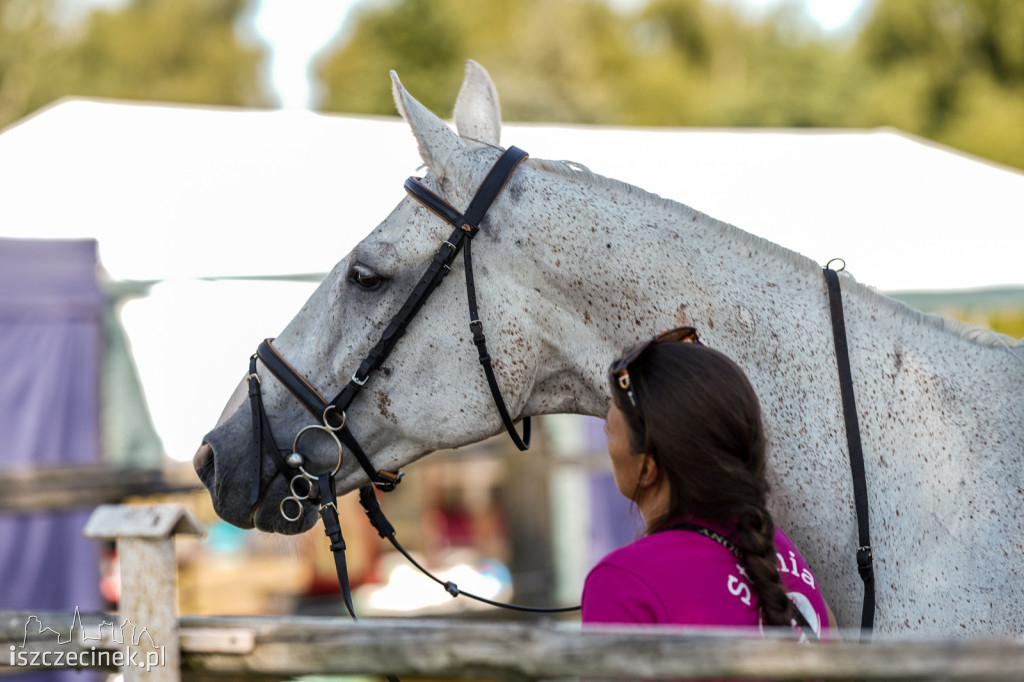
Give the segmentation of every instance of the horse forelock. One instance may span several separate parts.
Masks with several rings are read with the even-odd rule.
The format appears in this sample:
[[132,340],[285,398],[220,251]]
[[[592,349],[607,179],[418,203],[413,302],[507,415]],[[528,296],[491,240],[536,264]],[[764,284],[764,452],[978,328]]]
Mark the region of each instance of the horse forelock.
[[[811,259],[783,246],[708,215],[674,200],[665,198],[634,185],[593,172],[587,166],[573,161],[540,159],[531,157],[527,162],[531,167],[600,189],[619,193],[651,203],[653,207],[674,212],[689,212],[698,216],[710,225],[734,238],[738,238],[755,249],[786,261],[800,268],[822,268]],[[885,295],[873,287],[859,282],[848,271],[841,273],[848,286],[874,299],[876,303],[891,312],[912,322],[917,322],[984,347],[1024,350],[1024,339],[1016,339],[981,326],[969,324],[949,317],[920,311],[898,300]]]

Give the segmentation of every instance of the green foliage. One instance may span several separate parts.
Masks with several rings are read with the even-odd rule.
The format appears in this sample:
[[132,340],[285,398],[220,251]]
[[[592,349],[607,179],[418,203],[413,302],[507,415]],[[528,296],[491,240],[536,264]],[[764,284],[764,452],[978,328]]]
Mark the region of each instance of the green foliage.
[[889,125],[1024,169],[1024,3],[1019,0],[874,0],[865,24],[855,36],[821,35],[796,3],[785,4],[764,19],[749,18],[719,0],[653,0],[621,13],[605,0],[505,0],[497,2],[446,0],[396,0],[364,4],[341,42],[321,56],[316,73],[325,87],[324,110],[393,115],[387,70],[395,69],[426,106],[446,115],[460,83],[462,61],[472,57],[486,66],[498,83],[507,120],[674,126],[871,127]]
[[97,11],[91,17],[82,38],[74,48],[74,66],[69,73],[71,81],[77,84],[78,94],[153,100],[215,104],[258,104],[263,100],[257,77],[260,54],[256,49],[239,45],[234,35],[234,21],[244,7],[244,0],[137,0],[124,9]]
[[860,34],[854,56],[869,65],[873,80],[865,85],[859,113],[869,121],[892,125],[994,160],[1024,169],[1024,40],[1024,4],[1016,0],[877,0],[871,17]]
[[70,95],[229,105],[263,106],[271,100],[260,79],[261,50],[240,43],[234,27],[245,8],[246,0],[135,0],[120,8],[95,10],[78,24],[66,26],[56,21],[56,0],[0,0],[0,128],[61,96]]
[[0,128],[44,104],[54,97],[46,75],[59,68],[61,61],[59,54],[62,42],[61,34],[51,20],[53,0],[0,0]]
[[993,312],[986,321],[986,325],[995,331],[1005,334],[1013,338],[1024,340],[1024,310],[1003,310],[1001,311]]
[[323,109],[360,113],[394,113],[388,69],[396,69],[407,84],[415,84],[417,95],[426,106],[442,112],[452,105],[462,78],[462,65],[468,57],[485,63],[502,84],[503,105],[510,119],[593,122],[614,115],[622,99],[607,89],[589,87],[599,79],[622,76],[621,65],[630,61],[631,52],[618,26],[618,17],[605,3],[594,0],[563,2],[527,0],[493,3],[452,0],[400,0],[383,5],[367,5],[358,15],[356,29],[341,47],[321,61],[317,73],[328,87]]

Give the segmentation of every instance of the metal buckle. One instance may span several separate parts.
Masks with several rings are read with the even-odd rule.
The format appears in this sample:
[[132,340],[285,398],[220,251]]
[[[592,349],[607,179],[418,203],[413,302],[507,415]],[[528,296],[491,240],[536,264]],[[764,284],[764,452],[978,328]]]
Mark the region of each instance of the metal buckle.
[[372,485],[382,492],[393,492],[405,475],[405,472],[399,471],[397,474],[380,470],[378,474],[385,477],[393,477],[393,480],[385,481],[374,481]]

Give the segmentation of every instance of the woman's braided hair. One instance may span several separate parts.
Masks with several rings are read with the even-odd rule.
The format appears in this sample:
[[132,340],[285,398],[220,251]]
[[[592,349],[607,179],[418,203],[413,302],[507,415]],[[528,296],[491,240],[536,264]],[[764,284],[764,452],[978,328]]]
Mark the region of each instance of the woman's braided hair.
[[612,395],[628,426],[631,452],[651,455],[671,489],[670,505],[663,517],[648,520],[648,533],[656,532],[679,519],[698,518],[736,530],[729,534],[743,556],[744,567],[758,596],[766,625],[791,625],[794,610],[780,579],[774,542],[775,527],[766,505],[768,487],[765,477],[765,438],[759,402],[751,384],[738,365],[718,351],[693,343],[654,343],[629,365],[629,373],[643,417],[641,421],[623,391],[611,380]]

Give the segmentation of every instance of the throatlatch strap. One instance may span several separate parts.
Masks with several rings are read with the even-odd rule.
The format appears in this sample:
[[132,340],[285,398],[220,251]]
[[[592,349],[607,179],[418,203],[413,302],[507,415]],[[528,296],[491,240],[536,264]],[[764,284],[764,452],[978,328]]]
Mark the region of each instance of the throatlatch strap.
[[523,421],[523,437],[519,436],[503,398],[492,367],[491,359],[487,351],[485,338],[477,307],[471,252],[471,241],[467,240],[464,249],[468,304],[470,320],[470,328],[473,335],[473,340],[478,349],[479,361],[484,371],[492,397],[504,427],[515,445],[521,452],[529,449],[531,434],[531,424],[530,417],[526,417]]
[[859,573],[865,588],[861,627],[865,637],[869,637],[872,630],[875,610],[875,594],[872,550],[870,541],[868,500],[863,458],[848,349],[839,278],[837,273],[826,265],[823,269],[828,288],[829,302],[847,438],[857,520],[859,541],[856,558]]

